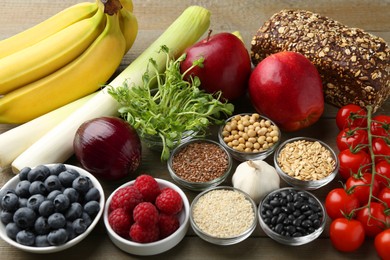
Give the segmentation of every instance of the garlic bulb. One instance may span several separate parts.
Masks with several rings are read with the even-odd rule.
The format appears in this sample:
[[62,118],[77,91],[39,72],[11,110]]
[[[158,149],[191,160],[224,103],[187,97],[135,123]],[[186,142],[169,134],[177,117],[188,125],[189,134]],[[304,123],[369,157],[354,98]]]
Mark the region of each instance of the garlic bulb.
[[240,189],[248,194],[254,200],[256,204],[260,203],[261,199],[267,194],[272,191],[278,189],[280,186],[280,179],[274,167],[270,165],[266,162],[262,160],[256,160],[254,161],[245,161],[238,165],[232,177],[232,181],[233,187]]

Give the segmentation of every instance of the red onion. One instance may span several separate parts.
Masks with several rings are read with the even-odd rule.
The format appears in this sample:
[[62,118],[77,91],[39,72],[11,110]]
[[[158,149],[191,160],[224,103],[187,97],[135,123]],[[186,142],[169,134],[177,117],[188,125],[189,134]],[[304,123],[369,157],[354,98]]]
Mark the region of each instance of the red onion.
[[117,180],[125,177],[135,172],[141,162],[141,142],[137,133],[133,127],[122,119],[115,117],[99,117],[85,122],[79,127],[75,135],[73,145],[76,156],[83,168],[95,176],[107,180]]

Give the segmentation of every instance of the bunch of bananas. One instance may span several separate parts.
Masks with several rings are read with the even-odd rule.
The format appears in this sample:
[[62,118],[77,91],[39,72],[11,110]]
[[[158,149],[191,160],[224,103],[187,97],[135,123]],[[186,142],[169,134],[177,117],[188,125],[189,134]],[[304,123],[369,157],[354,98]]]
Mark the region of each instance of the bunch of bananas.
[[4,40],[0,41],[0,123],[17,124],[26,122],[55,109],[98,90],[114,73],[120,64],[123,57],[134,43],[138,30],[138,24],[133,12],[132,0],[97,0],[93,3],[85,2],[74,5],[58,13],[52,17],[29,29]]

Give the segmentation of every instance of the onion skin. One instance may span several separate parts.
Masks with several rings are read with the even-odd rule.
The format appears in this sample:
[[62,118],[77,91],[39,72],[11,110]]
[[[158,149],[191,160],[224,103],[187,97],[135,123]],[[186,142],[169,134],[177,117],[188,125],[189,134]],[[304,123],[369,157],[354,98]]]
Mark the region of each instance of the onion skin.
[[106,180],[118,180],[126,177],[135,172],[141,163],[142,149],[140,138],[134,128],[122,119],[115,117],[99,117],[85,122],[79,127],[75,135],[73,145],[75,154],[82,167],[98,178]]

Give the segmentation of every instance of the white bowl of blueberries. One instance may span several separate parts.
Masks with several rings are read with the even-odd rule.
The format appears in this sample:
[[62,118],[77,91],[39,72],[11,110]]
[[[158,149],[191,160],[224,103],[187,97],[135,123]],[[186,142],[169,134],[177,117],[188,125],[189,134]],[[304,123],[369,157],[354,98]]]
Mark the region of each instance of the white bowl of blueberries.
[[0,237],[9,244],[24,251],[35,253],[51,253],[64,250],[80,242],[91,232],[98,222],[104,210],[104,192],[99,182],[94,176],[83,169],[72,165],[58,164],[39,165],[33,168],[26,167],[17,175],[8,181],[0,190]]

